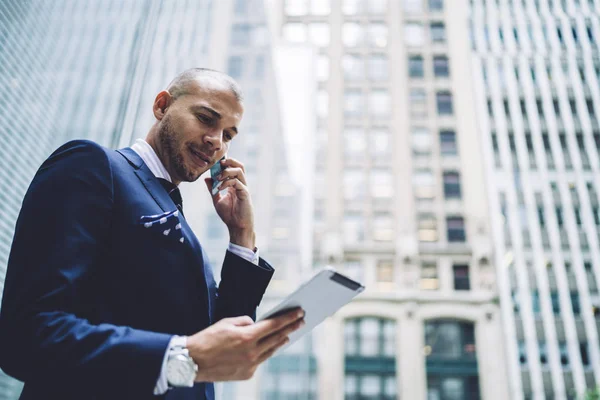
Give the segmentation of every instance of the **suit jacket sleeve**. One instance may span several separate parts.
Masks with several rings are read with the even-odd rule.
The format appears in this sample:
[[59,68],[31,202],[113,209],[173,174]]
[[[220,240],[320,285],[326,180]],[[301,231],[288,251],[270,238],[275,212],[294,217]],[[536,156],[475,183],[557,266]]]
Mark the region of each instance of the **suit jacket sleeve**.
[[83,382],[94,392],[99,392],[109,387],[134,393],[151,395],[158,377],[170,335],[140,330],[105,323],[93,324],[80,316],[80,310],[86,309],[84,291],[94,287],[93,276],[101,267],[101,255],[108,250],[106,237],[110,234],[113,205],[113,191],[111,166],[103,149],[91,142],[77,141],[68,143],[59,149],[42,165],[25,196],[17,224],[9,261],[0,318],[0,366],[4,371],[20,380],[35,382]]
[[265,260],[259,258],[259,265],[256,265],[228,251],[227,252],[224,261],[221,273],[221,280],[217,294],[216,313],[216,320],[229,317],[234,317],[246,315],[256,320],[256,310],[262,299],[264,293],[272,277],[274,270]]

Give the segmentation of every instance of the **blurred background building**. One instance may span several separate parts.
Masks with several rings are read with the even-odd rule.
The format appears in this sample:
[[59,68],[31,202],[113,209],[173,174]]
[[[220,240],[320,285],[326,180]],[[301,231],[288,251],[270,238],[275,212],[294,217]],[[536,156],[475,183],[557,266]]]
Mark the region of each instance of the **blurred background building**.
[[[496,283],[479,130],[473,114],[474,88],[463,78],[471,73],[467,4],[447,6],[441,1],[329,1],[290,0],[274,2],[275,33],[288,42],[311,43],[318,51],[314,67],[319,81],[315,101],[317,118],[314,226],[314,268],[330,263],[366,284],[367,292],[328,321],[319,339],[325,342],[316,353],[320,398],[347,399],[505,399],[509,396]],[[287,394],[277,398],[297,398]]]
[[[27,1],[5,0],[0,1],[0,178],[0,293],[19,206],[38,165],[59,145],[73,138],[88,138],[111,148],[124,147],[146,134],[153,122],[152,101],[177,73],[196,65],[225,71],[239,81],[245,93],[246,114],[229,155],[245,163],[256,211],[258,243],[262,255],[278,270],[258,313],[265,311],[327,263],[366,284],[367,291],[309,335],[266,363],[251,381],[218,385],[217,397],[228,400],[381,399],[475,400],[480,399],[574,399],[600,383],[600,204],[600,128],[597,120],[600,110],[599,0],[148,0]],[[203,182],[182,185],[188,220],[205,247],[218,275],[229,236],[215,213]],[[0,375],[0,400],[18,398],[20,383]]]
[[600,90],[599,24],[600,4],[596,1],[575,1],[495,2],[472,0],[470,6],[469,24],[472,50],[472,79],[476,89],[473,113],[478,116],[486,174],[494,246],[511,385],[511,398],[580,399],[586,390],[600,384],[600,299],[598,292],[600,273],[599,155],[600,149]]

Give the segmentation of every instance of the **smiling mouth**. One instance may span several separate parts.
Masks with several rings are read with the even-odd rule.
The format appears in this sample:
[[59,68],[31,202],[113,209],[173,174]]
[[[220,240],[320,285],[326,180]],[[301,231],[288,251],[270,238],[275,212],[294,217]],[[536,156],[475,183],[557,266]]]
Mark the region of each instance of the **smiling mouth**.
[[191,153],[196,164],[197,164],[202,167],[209,165],[211,161],[209,157],[202,153],[194,150],[190,148],[190,153]]

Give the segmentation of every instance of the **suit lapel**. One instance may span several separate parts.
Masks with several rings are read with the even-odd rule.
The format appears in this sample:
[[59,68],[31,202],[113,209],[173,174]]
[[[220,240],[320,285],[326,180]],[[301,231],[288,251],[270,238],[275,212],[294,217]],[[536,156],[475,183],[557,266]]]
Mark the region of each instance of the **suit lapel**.
[[[172,211],[177,208],[166,191],[138,154],[130,148],[117,150],[132,166],[136,175],[146,189],[159,206],[163,212]],[[210,268],[205,263],[201,246],[184,216],[180,213],[179,216],[182,227],[182,232],[184,239],[184,244],[191,257],[197,263],[189,263],[194,271],[202,286],[207,287],[209,311],[211,308],[211,301],[214,284],[214,279],[211,274],[204,270]],[[199,263],[200,268],[196,268]]]

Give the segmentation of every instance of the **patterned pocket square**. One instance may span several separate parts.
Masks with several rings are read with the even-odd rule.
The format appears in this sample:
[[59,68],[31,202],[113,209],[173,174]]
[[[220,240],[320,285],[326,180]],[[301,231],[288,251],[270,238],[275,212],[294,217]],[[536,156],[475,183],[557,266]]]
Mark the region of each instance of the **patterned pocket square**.
[[149,216],[142,216],[140,220],[144,227],[162,234],[167,237],[177,239],[180,243],[184,243],[184,239],[179,218],[180,211],[176,210],[175,211],[171,211],[161,214]]

